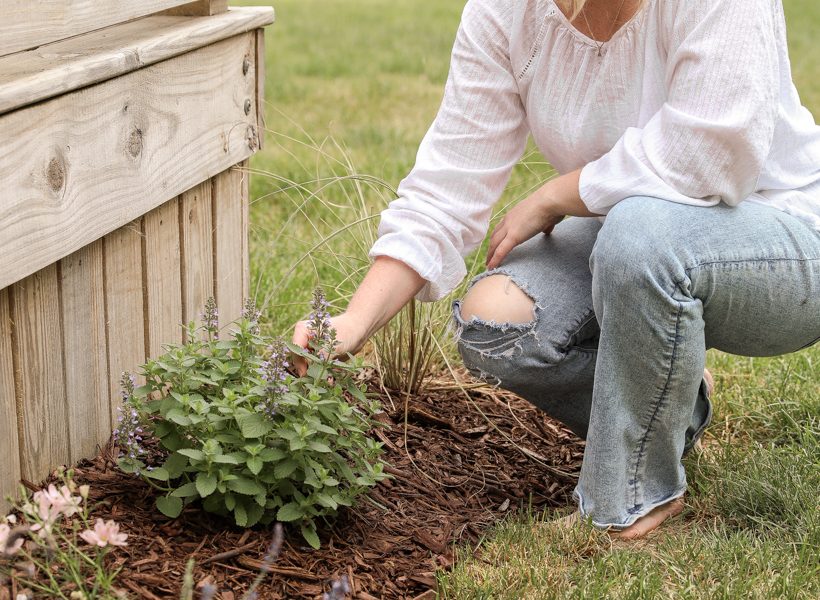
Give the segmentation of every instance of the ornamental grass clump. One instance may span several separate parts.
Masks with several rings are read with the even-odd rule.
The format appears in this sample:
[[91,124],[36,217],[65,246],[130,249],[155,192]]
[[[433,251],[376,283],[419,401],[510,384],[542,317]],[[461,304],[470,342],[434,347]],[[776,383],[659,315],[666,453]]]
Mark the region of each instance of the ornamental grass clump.
[[[220,337],[215,303],[208,302],[202,325],[187,324],[185,344],[166,347],[167,353],[142,365],[147,384],[136,389],[127,373],[123,380],[124,399],[116,442],[122,452],[117,462],[124,471],[137,474],[163,493],[155,501],[159,510],[172,519],[181,513],[184,506],[201,499],[204,510],[233,518],[239,527],[275,521],[295,522],[310,545],[318,549],[317,518],[334,516],[340,506],[351,506],[359,495],[384,478],[381,445],[366,434],[381,423],[373,418],[380,406],[355,379],[362,362],[354,357],[342,362],[332,355],[336,332],[331,328],[323,292],[317,290],[313,297],[311,336],[307,350],[260,334],[256,306],[250,301],[229,336]],[[150,437],[157,438],[165,454],[160,465],[148,465],[142,441]],[[300,356],[309,363],[305,376],[298,376],[288,372],[290,354]]]

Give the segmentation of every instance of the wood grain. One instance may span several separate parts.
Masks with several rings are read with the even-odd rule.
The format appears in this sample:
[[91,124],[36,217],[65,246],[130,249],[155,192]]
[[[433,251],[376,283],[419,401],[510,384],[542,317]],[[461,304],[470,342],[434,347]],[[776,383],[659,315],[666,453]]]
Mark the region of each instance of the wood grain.
[[0,457],[0,514],[5,514],[9,507],[5,499],[7,494],[17,497],[17,487],[21,476],[19,458],[20,450],[19,445],[12,349],[12,324],[9,303],[9,289],[2,289],[0,293]]
[[[121,375],[126,371],[136,375],[138,368],[146,359],[144,307],[141,218],[107,235],[103,240],[104,248],[107,354],[108,358],[111,425],[116,425],[118,415],[117,408],[121,405],[120,382]],[[137,375],[138,386],[143,384],[145,379]]]
[[228,0],[197,0],[197,1],[175,8],[168,9],[164,14],[191,16],[206,16],[215,15],[224,12],[228,9]]
[[275,19],[271,7],[243,7],[212,17],[203,19],[162,16],[149,17],[62,41],[34,50],[0,58],[0,114],[101,82],[270,24]]
[[182,263],[183,304],[182,321],[186,324],[193,320],[199,324],[205,303],[209,297],[214,296],[214,269],[212,195],[212,180],[208,180],[186,192],[180,198],[180,231]]
[[21,472],[23,477],[34,483],[42,481],[57,465],[70,463],[70,447],[64,378],[58,270],[55,263],[11,286],[12,314],[15,331],[15,345],[13,349],[19,365],[18,378],[21,420],[20,443],[23,449],[21,460]]
[[245,160],[238,165],[241,177],[240,188],[243,220],[242,223],[242,265],[243,281],[242,290],[243,298],[251,298],[250,279],[250,260],[249,247],[250,227],[249,194],[250,190],[249,181],[250,175],[249,170],[249,160]]
[[105,309],[103,263],[103,241],[99,240],[64,258],[60,263],[60,283],[61,287],[65,375],[71,457],[72,463],[84,458],[93,457],[97,452],[97,445],[104,446],[111,432],[111,423],[107,359],[106,352]]
[[215,239],[215,296],[220,313],[220,322],[223,327],[236,320],[241,316],[244,298],[244,272],[246,261],[244,254],[245,246],[243,239],[245,218],[243,200],[246,196],[242,189],[246,182],[242,172],[237,169],[231,169],[214,177],[214,194],[213,198]]
[[260,150],[264,146],[266,126],[265,121],[266,108],[265,103],[265,85],[266,81],[265,58],[265,30],[261,28],[256,31],[256,61],[252,64],[255,67],[256,85],[257,125],[259,133],[259,146]]
[[87,32],[134,19],[189,2],[191,0],[146,0],[122,2],[113,2],[109,0],[40,0],[35,3],[30,0],[0,0],[0,12],[3,16],[3,33],[0,37],[0,56],[9,54]]
[[183,320],[182,305],[181,263],[179,236],[179,201],[175,198],[144,216],[144,284],[146,288],[147,308],[145,317],[147,324],[147,348],[149,357],[156,357],[164,352],[163,344],[182,342],[182,324]]
[[85,246],[249,156],[257,148],[256,83],[241,72],[245,58],[254,59],[255,33],[244,34],[101,84],[0,117],[0,179],[5,185],[0,207],[0,289]]

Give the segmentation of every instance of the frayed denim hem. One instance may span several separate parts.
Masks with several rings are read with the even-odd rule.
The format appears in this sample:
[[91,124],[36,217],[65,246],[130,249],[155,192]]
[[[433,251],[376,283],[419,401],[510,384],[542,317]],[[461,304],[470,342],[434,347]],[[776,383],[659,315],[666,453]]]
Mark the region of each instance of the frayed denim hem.
[[[602,523],[591,519],[592,525],[599,529],[610,530],[619,530],[624,529],[630,526],[657,507],[667,503],[684,495],[687,488],[685,487],[660,500],[643,505],[648,507],[635,514],[631,515],[622,523]],[[573,498],[577,503],[581,517],[585,519],[589,516],[583,505],[583,498],[576,488],[573,492]]]

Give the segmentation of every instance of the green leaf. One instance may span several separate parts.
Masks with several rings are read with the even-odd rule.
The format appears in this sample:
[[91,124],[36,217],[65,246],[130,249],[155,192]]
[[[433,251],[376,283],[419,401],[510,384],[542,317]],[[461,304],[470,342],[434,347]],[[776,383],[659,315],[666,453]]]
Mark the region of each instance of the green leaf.
[[223,464],[230,464],[237,465],[242,463],[245,458],[243,454],[237,453],[232,453],[230,454],[219,454],[213,458],[213,462]]
[[338,505],[336,501],[330,496],[326,494],[322,493],[318,493],[316,496],[317,502],[323,506],[333,509],[337,509]]
[[183,447],[186,443],[177,431],[172,431],[161,439],[162,445],[167,449],[172,452],[178,450]]
[[295,502],[291,502],[281,507],[277,513],[277,520],[285,522],[293,521],[302,518],[303,514],[301,506]]
[[135,473],[144,470],[145,466],[140,460],[135,461],[127,458],[121,458],[117,460],[119,468],[126,473]]
[[196,496],[198,493],[196,486],[194,482],[190,482],[181,486],[172,492],[171,496],[183,498],[187,497]]
[[200,496],[204,498],[210,495],[216,490],[217,480],[216,475],[208,474],[201,472],[197,474],[196,483],[196,488]]
[[292,458],[289,458],[277,464],[274,469],[274,473],[277,478],[283,479],[291,475],[298,465],[296,461]]
[[172,425],[166,421],[157,421],[154,426],[154,435],[159,438],[164,437],[174,429]]
[[311,449],[317,452],[324,453],[329,453],[333,451],[327,444],[317,441],[310,441],[308,445]]
[[171,479],[175,479],[181,476],[188,464],[188,458],[178,452],[175,452],[168,457],[163,466],[167,471]]
[[314,525],[313,523],[307,524],[303,523],[301,526],[301,532],[304,538],[309,544],[309,545],[315,549],[320,549],[320,541]]
[[320,423],[317,423],[313,425],[315,429],[319,432],[325,433],[333,435],[338,435],[338,432],[334,429],[324,424]]
[[232,493],[227,493],[224,498],[226,508],[229,510],[233,510],[236,505],[236,498]]
[[247,512],[244,505],[240,503],[237,503],[234,509],[234,515],[237,526],[243,527],[247,526],[248,521],[248,517]]
[[280,460],[286,457],[287,453],[283,450],[278,448],[266,448],[260,452],[259,456],[263,461],[267,462]]
[[192,448],[183,448],[176,451],[180,454],[189,458],[199,461],[205,460],[205,455],[201,450]]
[[256,475],[260,472],[264,465],[263,461],[260,457],[256,456],[248,459],[247,464],[248,469],[255,475]]
[[261,493],[265,493],[265,489],[254,481],[246,478],[238,478],[227,483],[228,488],[238,493],[245,495],[250,495],[252,496]]
[[183,502],[181,498],[173,496],[161,496],[157,498],[156,503],[157,508],[165,515],[171,518],[176,518],[181,514],[183,506]]
[[291,451],[299,450],[306,447],[308,445],[305,441],[298,438],[290,439],[289,446]]
[[146,477],[160,481],[169,481],[169,473],[164,467],[158,467],[153,469],[143,471]]
[[247,519],[246,526],[251,527],[257,523],[260,519],[264,513],[264,508],[256,504],[249,504],[246,508],[247,515]]
[[237,415],[236,420],[244,437],[247,438],[256,438],[263,437],[272,430],[273,426],[270,422],[266,420],[264,416],[255,413],[249,414]]
[[187,426],[192,424],[191,420],[180,408],[174,408],[169,410],[165,416],[165,418],[179,425],[183,426]]

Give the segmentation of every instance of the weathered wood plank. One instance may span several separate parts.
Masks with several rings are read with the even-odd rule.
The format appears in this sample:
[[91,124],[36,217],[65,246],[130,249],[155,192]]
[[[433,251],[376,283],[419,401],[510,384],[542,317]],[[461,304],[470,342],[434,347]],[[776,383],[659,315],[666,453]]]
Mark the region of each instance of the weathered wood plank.
[[[142,233],[141,218],[104,237],[105,285],[109,379],[111,422],[116,427],[118,414],[117,409],[121,404],[120,378],[124,371],[137,375],[138,368],[146,359],[146,324],[144,319],[145,301],[143,286]],[[144,378],[137,376],[138,385],[144,384]]]
[[165,14],[189,16],[207,16],[214,15],[225,12],[228,8],[228,0],[198,0],[196,1],[176,8],[168,9]]
[[0,114],[101,82],[270,24],[275,17],[271,7],[243,7],[206,19],[197,19],[163,16],[150,17],[51,44],[31,51],[0,58]]
[[225,326],[241,317],[245,282],[244,272],[246,261],[244,254],[245,244],[243,240],[245,219],[243,201],[246,196],[241,189],[246,182],[242,172],[237,169],[231,169],[214,177],[214,195],[213,200],[215,236],[215,298],[219,309],[221,326]]
[[112,2],[108,0],[40,0],[36,3],[29,0],[0,0],[0,12],[3,16],[3,34],[0,38],[0,56],[17,52],[62,39],[138,18],[176,6],[184,4],[191,0],[142,0],[138,2]]
[[265,58],[265,30],[261,28],[256,31],[256,60],[252,65],[255,69],[255,73],[257,84],[256,88],[257,92],[256,100],[257,110],[257,125],[259,133],[259,149],[263,147],[265,139],[265,132],[266,128],[265,121],[266,108],[265,101],[265,92],[266,74],[265,67],[266,63]]
[[23,451],[21,457],[21,475],[32,482],[42,481],[57,465],[70,463],[70,451],[62,350],[62,338],[57,265],[53,264],[13,285],[11,289],[12,318],[14,322],[15,344],[13,351],[18,357],[18,393],[22,401],[20,408],[22,419],[20,441]]
[[6,495],[17,497],[18,485],[21,475],[19,459],[20,452],[18,434],[18,426],[12,350],[12,323],[10,313],[8,289],[2,289],[0,293],[0,458],[0,514],[5,514],[9,507],[5,499]]
[[0,289],[64,257],[244,159],[257,149],[256,82],[243,74],[242,64],[247,57],[254,61],[256,34],[250,32],[112,80],[0,117],[0,180],[5,185],[0,207]]
[[250,176],[249,171],[249,160],[244,160],[238,165],[241,176],[241,182],[240,189],[242,201],[243,224],[242,235],[242,263],[243,279],[242,292],[243,298],[250,298],[251,294],[250,285],[250,265],[249,242],[250,229],[249,196],[250,191],[249,180]]
[[182,295],[179,230],[179,201],[175,198],[144,216],[144,256],[147,311],[145,315],[148,330],[147,341],[148,355],[155,358],[164,352],[162,344],[182,342]]
[[214,268],[212,196],[212,180],[208,180],[186,192],[180,197],[180,229],[182,262],[183,308],[182,321],[187,324],[191,320],[199,322],[208,297],[214,296]]
[[111,424],[106,346],[103,254],[103,241],[99,240],[60,260],[60,275],[64,345],[65,382],[68,411],[69,434],[72,463],[84,458],[93,457],[97,451],[97,445],[104,446],[111,432]]

